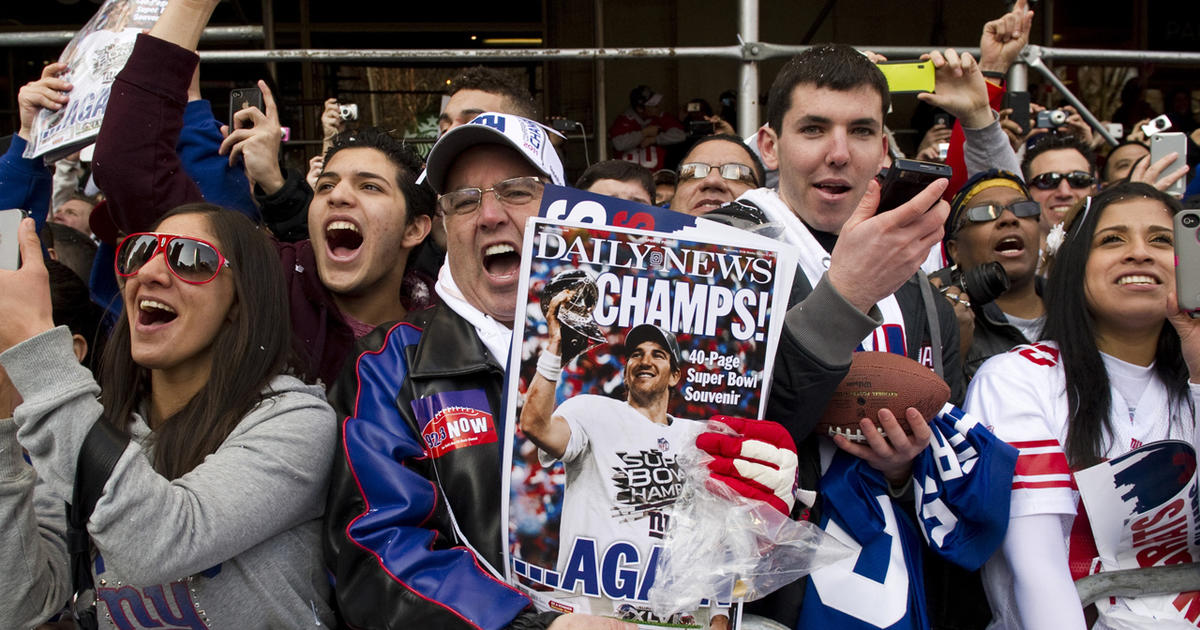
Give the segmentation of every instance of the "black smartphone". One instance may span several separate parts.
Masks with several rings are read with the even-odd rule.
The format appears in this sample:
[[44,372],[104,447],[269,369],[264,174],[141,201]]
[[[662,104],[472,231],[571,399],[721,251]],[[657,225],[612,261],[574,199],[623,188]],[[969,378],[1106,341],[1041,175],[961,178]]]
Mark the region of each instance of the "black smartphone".
[[[265,111],[262,92],[258,87],[251,87],[247,88],[236,88],[230,91],[230,129],[238,128],[235,119],[236,113],[248,107],[256,107],[261,111]],[[253,125],[241,125],[245,128]]]
[[953,173],[953,169],[945,164],[905,159],[896,159],[883,177],[880,200],[876,213],[893,209],[909,201],[935,180],[941,178],[949,179]]
[[694,120],[689,122],[689,134],[696,136],[705,136],[715,134],[715,124],[706,120],[696,121]]
[[1029,132],[1031,123],[1030,108],[1030,94],[1027,92],[1017,92],[1009,91],[1004,94],[1002,107],[1013,110],[1009,118],[1019,125],[1022,136]]

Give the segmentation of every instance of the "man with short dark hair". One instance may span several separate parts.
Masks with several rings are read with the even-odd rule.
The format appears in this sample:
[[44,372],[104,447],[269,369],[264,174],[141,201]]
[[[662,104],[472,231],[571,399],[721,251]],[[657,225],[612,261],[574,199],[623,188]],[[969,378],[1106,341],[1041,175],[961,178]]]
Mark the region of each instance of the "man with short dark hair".
[[[938,372],[951,387],[951,401],[962,400],[963,386],[956,319],[949,302],[937,296],[918,269],[932,247],[941,239],[949,207],[940,198],[947,184],[939,179],[896,208],[878,214],[879,186],[875,179],[886,159],[888,143],[883,127],[890,97],[884,74],[862,53],[843,45],[814,46],[785,64],[770,89],[767,126],[758,132],[759,148],[766,167],[779,169],[779,188],[750,190],[738,200],[777,226],[781,238],[799,248],[800,263],[780,340],[766,417],[779,419],[800,443],[799,486],[819,489],[821,499],[811,513],[832,537],[847,541],[846,531],[887,533],[856,540],[855,558],[818,571],[756,605],[756,610],[792,627],[818,627],[823,624],[886,627],[928,627],[920,565],[925,546],[947,554],[944,537],[915,534],[900,523],[902,504],[893,499],[911,495],[918,504],[942,493],[932,488],[948,481],[923,474],[919,487],[913,480],[914,461],[927,455],[933,428],[915,409],[883,410],[874,418],[861,418],[862,442],[813,434],[834,390],[847,374],[854,352],[865,349],[903,354]],[[948,50],[929,55],[938,73],[938,103],[970,114],[964,125],[1003,134],[988,106],[982,75],[972,56]],[[963,543],[991,524],[941,522],[962,537],[951,551],[981,562],[995,550],[988,543]],[[956,478],[986,485],[993,482],[987,475]],[[896,423],[896,415],[905,415],[907,430]],[[949,514],[962,507],[947,498]],[[872,577],[860,572],[869,565]]]
[[439,136],[452,128],[465,124],[480,114],[486,112],[495,112],[513,114],[535,121],[538,117],[536,105],[528,89],[511,75],[501,70],[483,66],[477,66],[466,69],[450,80],[447,94],[449,98],[438,119]]
[[1045,134],[1026,151],[1022,167],[1032,198],[1040,203],[1042,210],[1039,222],[1041,242],[1043,249],[1046,237],[1054,226],[1062,222],[1068,210],[1081,200],[1097,191],[1096,180],[1096,162],[1094,153],[1086,143],[1072,135]]
[[[293,340],[303,372],[328,384],[336,378],[356,339],[378,324],[405,316],[400,289],[409,250],[427,236],[433,210],[432,192],[415,184],[421,160],[401,142],[383,132],[366,130],[345,136],[329,154],[306,219],[311,240],[276,244],[282,270],[288,281]],[[182,168],[175,149],[188,87],[199,59],[194,50],[201,31],[217,2],[173,2],[149,34],[140,35],[123,70],[118,75],[96,146],[94,177],[108,196],[107,205],[117,226],[128,233],[144,231],[169,209],[204,199],[200,189]],[[247,134],[232,132],[227,150],[258,164],[261,150],[276,154],[279,139],[264,143],[270,129]],[[238,115],[263,120],[274,117],[273,101],[268,101],[268,113],[246,108]]]
[[764,182],[765,168],[760,158],[736,135],[718,134],[701,138],[695,142],[681,161],[678,170],[679,177],[670,206],[675,211],[699,216],[732,202],[749,190],[759,187]]
[[[532,378],[521,413],[520,429],[537,447],[544,466],[558,460],[564,463],[567,476],[559,532],[558,570],[563,574],[576,536],[585,536],[598,542],[597,549],[605,549],[615,541],[636,542],[642,558],[651,557],[652,536],[666,533],[654,529],[661,520],[654,518],[674,502],[659,496],[650,501],[628,495],[626,466],[620,453],[644,450],[661,454],[657,467],[665,470],[651,477],[681,479],[675,460],[685,445],[692,443],[704,424],[691,420],[677,418],[668,414],[670,396],[683,375],[679,345],[673,333],[652,324],[645,323],[629,328],[622,347],[626,362],[623,369],[624,399],[588,394],[573,396],[554,408],[558,371],[540,369]],[[562,353],[558,305],[552,302],[547,316],[548,340],[542,353],[558,358]],[[617,511],[630,516],[613,522],[607,516]],[[672,499],[677,493],[665,492]]]
[[1126,141],[1113,148],[1109,153],[1104,165],[1102,187],[1110,186],[1128,178],[1135,165],[1140,161],[1149,157],[1150,149],[1143,143],[1135,141]]
[[653,175],[656,192],[655,196],[656,204],[660,206],[668,207],[673,200],[678,180],[678,175],[674,170],[668,169],[661,169],[654,172]]
[[[908,203],[876,215],[879,192],[875,179],[886,158],[887,140],[882,129],[890,98],[884,74],[865,56],[847,45],[824,45],[811,48],[786,63],[769,90],[768,125],[759,131],[759,147],[766,167],[779,169],[779,188],[750,190],[738,202],[754,206],[782,228],[782,238],[800,248],[802,273],[797,276],[792,299],[802,299],[803,308],[790,309],[777,361],[776,380],[770,403],[784,409],[812,409],[812,414],[792,415],[789,427],[798,441],[807,437],[835,386],[842,379],[855,349],[899,352],[932,368],[940,361],[956,400],[962,395],[956,326],[950,305],[939,299],[932,305],[939,312],[931,313],[915,274],[933,244],[940,240],[948,205],[938,200],[945,186],[944,179],[934,183]],[[897,483],[906,477],[908,460],[925,446],[916,442],[879,458],[855,443],[848,450],[883,468]],[[953,61],[979,73],[969,55]],[[940,347],[934,347],[932,325],[941,333]],[[804,373],[806,382],[790,381]]]
[[653,177],[648,169],[638,164],[622,160],[606,160],[590,165],[575,183],[575,188],[653,206],[656,198],[656,191]]
[[96,197],[87,195],[80,191],[76,190],[70,193],[69,198],[56,209],[48,221],[69,227],[87,236],[92,236],[89,221],[91,213],[98,202]]
[[78,275],[85,283],[91,279],[91,271],[98,247],[92,239],[77,230],[64,225],[48,221],[43,227],[40,236],[47,253],[51,260],[56,260]]
[[[564,466],[566,478],[557,537],[559,544],[556,568],[560,574],[567,575],[577,540],[585,538],[589,546],[602,550],[618,543],[636,546],[638,558],[654,558],[654,545],[663,538],[668,511],[682,488],[682,476],[676,459],[704,428],[704,422],[674,417],[668,413],[671,395],[683,376],[683,361],[676,335],[654,324],[644,323],[628,329],[622,346],[626,361],[623,371],[624,399],[600,395],[575,395],[554,408],[558,371],[542,367],[546,360],[539,357],[539,368],[529,384],[520,418],[520,429],[538,448],[538,459],[547,466],[559,460]],[[562,332],[556,312],[564,301],[551,299],[547,315],[548,339],[542,355],[561,363]],[[771,452],[786,455],[776,476],[790,506],[795,464],[794,452],[778,449]],[[629,480],[637,475],[673,481],[659,493],[630,492]],[[722,609],[711,611],[716,628],[726,628],[728,614]],[[633,464],[627,455],[635,453],[654,453],[654,457]],[[670,624],[680,617],[660,619]]]

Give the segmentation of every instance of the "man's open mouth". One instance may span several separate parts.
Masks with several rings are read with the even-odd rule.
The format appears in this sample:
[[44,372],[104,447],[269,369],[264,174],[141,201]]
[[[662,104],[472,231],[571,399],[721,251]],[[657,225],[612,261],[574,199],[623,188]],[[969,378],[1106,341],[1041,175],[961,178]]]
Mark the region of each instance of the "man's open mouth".
[[488,246],[484,249],[482,260],[485,271],[492,276],[508,276],[516,274],[520,267],[521,255],[513,245],[506,243],[501,243]]
[[824,192],[831,194],[844,194],[852,189],[849,185],[837,183],[818,183],[813,186]]
[[350,221],[340,220],[330,221],[325,230],[325,238],[328,250],[336,257],[349,257],[363,245],[363,237],[359,227]]

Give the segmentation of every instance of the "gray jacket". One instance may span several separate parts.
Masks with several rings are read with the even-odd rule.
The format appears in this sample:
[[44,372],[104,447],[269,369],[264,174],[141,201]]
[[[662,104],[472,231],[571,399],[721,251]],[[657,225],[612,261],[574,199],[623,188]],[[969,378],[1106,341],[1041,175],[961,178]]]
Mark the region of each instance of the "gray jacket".
[[[213,627],[265,628],[330,625],[329,588],[321,555],[319,525],[336,437],[334,414],[319,390],[289,376],[276,376],[269,386],[269,397],[247,414],[221,446],[198,467],[178,479],[168,480],[153,469],[149,455],[151,432],[142,418],[135,415],[131,426],[132,440],[117,463],[87,524],[97,552],[92,562],[102,628]],[[0,565],[5,567],[4,589],[0,590],[0,628],[29,628],[47,620],[61,610],[72,593],[65,539],[65,501],[71,496],[77,456],[86,433],[101,414],[98,385],[73,356],[69,331],[61,326],[30,339],[0,354],[0,361],[23,398],[13,420],[0,420]],[[21,456],[24,447],[33,466]]]

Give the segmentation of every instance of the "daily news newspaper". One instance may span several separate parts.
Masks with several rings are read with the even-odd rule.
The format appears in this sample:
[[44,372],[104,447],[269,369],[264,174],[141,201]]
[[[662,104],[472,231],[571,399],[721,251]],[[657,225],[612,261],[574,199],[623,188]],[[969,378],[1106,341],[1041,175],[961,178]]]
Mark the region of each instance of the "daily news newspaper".
[[99,131],[109,97],[112,83],[131,53],[137,34],[152,27],[167,4],[167,0],[106,0],[95,15],[74,37],[57,60],[68,65],[68,69],[62,77],[73,84],[67,106],[57,111],[41,110],[34,121],[30,141],[24,153],[25,159],[44,157],[51,160],[63,157],[93,142]]
[[[707,628],[710,615],[723,613],[719,603],[662,619],[652,613],[647,599],[672,505],[683,484],[675,460],[714,414],[761,418],[796,259],[784,244],[716,223],[696,227],[694,218],[584,192],[548,187],[542,213],[576,220],[531,219],[525,230],[518,308],[511,363],[520,369],[509,374],[506,427],[509,514],[507,576],[544,609],[618,617],[647,627]],[[561,368],[537,367],[548,340],[548,315],[562,321]],[[532,417],[540,407],[559,434],[522,430],[523,412]],[[667,396],[666,414],[656,422],[639,410],[659,393]],[[531,396],[530,386],[538,372],[558,378]],[[668,232],[610,226],[604,222],[631,223]],[[672,348],[654,358],[655,349],[671,345],[671,337],[678,345],[677,356]],[[563,439],[562,426],[569,427],[569,438]],[[533,404],[541,395],[546,405]]]
[[[1183,441],[1167,440],[1146,444],[1118,457],[1075,473],[1075,478],[1094,535],[1099,562],[1092,572],[1174,565],[1200,561],[1200,491],[1196,471],[1196,454],[1193,445]],[[1165,626],[1170,622],[1200,627],[1200,591],[1129,598],[1105,598],[1097,602],[1097,609],[1108,627],[1144,626],[1146,620],[1153,619]]]

